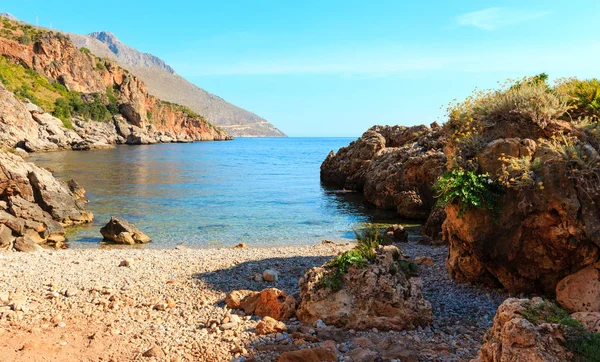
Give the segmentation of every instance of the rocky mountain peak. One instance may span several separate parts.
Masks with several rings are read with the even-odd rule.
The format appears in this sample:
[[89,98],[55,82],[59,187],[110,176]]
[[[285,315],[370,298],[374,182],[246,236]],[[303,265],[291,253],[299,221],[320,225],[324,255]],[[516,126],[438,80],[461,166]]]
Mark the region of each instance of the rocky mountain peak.
[[20,20],[11,14],[6,12],[1,12],[0,15],[0,17],[10,19],[8,20],[15,21],[20,21]]

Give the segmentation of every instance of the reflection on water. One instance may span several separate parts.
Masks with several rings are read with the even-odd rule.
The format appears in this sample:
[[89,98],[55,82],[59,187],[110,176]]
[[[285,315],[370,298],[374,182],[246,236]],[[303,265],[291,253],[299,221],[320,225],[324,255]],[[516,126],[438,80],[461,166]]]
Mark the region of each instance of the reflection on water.
[[68,236],[72,247],[98,247],[100,240],[99,228],[113,215],[122,217],[134,223],[154,239],[151,247],[170,247],[182,244],[193,246],[228,246],[243,242],[253,246],[311,244],[326,239],[338,240],[348,238],[353,226],[367,222],[397,222],[395,214],[368,208],[364,203],[361,195],[356,193],[340,193],[319,183],[319,166],[330,150],[336,150],[350,142],[347,138],[283,138],[279,139],[239,139],[229,142],[208,142],[189,144],[170,144],[146,146],[122,146],[109,150],[46,153],[33,156],[32,161],[54,170],[57,178],[73,178],[83,185],[91,202],[88,206],[95,216],[94,224],[70,230]]

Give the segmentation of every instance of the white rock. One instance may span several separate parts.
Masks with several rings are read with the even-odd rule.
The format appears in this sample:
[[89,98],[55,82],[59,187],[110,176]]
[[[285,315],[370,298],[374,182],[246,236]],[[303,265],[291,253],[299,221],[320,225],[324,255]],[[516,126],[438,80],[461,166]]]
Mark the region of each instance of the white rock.
[[263,272],[262,276],[264,280],[265,281],[269,282],[273,282],[278,281],[279,274],[276,270],[272,269],[268,269]]
[[319,329],[327,328],[327,325],[320,319],[315,322],[315,327]]

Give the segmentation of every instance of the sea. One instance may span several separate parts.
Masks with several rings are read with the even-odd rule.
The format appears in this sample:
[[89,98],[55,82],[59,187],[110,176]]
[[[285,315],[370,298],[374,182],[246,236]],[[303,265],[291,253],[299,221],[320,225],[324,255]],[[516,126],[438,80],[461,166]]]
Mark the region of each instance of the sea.
[[243,243],[252,246],[311,245],[325,240],[348,241],[354,238],[354,231],[369,223],[392,223],[401,222],[393,211],[376,210],[368,205],[361,194],[345,192],[336,187],[328,187],[320,182],[320,165],[330,151],[335,151],[351,142],[353,138],[239,138],[232,141],[141,145],[120,145],[113,149],[86,151],[70,151],[35,154],[29,159],[38,165],[52,170],[57,178],[64,180],[73,178],[87,190],[88,209],[94,213],[94,223],[68,230],[68,245],[73,248],[98,247],[104,245],[99,230],[113,216],[121,217],[133,223],[153,239],[145,248],[170,248],[180,245],[191,247],[227,247]]

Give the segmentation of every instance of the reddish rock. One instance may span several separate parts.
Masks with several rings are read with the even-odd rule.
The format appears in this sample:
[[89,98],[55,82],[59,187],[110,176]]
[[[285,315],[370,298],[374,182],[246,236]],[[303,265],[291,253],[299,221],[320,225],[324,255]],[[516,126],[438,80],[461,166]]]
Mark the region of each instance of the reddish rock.
[[492,327],[486,334],[477,358],[472,362],[502,362],[506,361],[559,362],[572,360],[573,356],[564,346],[564,335],[559,325],[541,321],[541,324],[533,324],[524,317],[524,313],[529,305],[545,305],[550,307],[549,303],[538,298],[528,299],[509,298],[498,309]]
[[321,348],[313,348],[311,349],[305,349],[294,351],[285,352],[279,357],[278,362],[337,362],[338,360],[337,355],[329,349]]
[[232,291],[226,298],[226,304],[233,309],[243,309],[246,314],[252,314],[263,317],[267,316],[279,321],[289,319],[294,315],[296,307],[296,302],[294,298],[286,294],[285,292],[275,288],[268,288],[260,292],[244,291]]
[[566,277],[559,282],[556,288],[556,296],[557,300],[562,307],[571,313],[576,312],[600,312],[600,261],[577,272]]
[[256,335],[264,335],[287,331],[286,325],[282,322],[276,320],[268,316],[266,316],[256,325],[255,330]]

